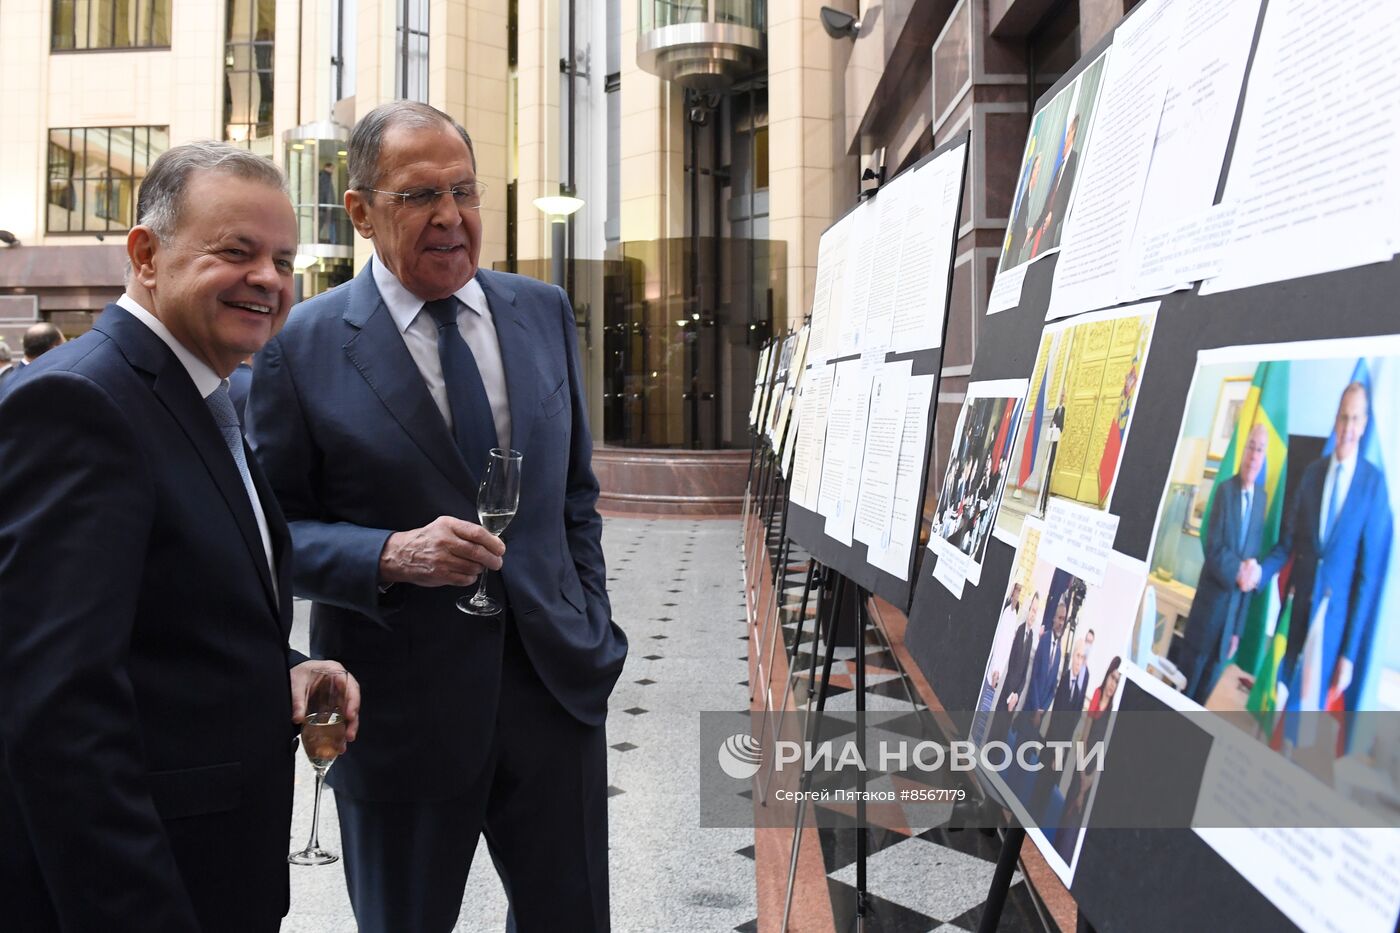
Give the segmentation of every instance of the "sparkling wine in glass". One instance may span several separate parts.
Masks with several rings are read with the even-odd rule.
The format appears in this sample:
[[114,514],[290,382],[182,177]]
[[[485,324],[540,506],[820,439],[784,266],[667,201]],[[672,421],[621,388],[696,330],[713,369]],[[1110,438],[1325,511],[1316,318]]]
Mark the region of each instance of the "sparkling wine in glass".
[[[481,526],[497,537],[503,533],[515,514],[519,500],[521,455],[519,451],[493,448],[490,452],[485,473],[478,492],[478,518]],[[456,604],[462,612],[484,616],[495,615],[503,611],[500,603],[486,595],[486,580],[489,572],[483,569],[474,596],[459,598]]]
[[315,772],[315,784],[312,827],[309,840],[303,849],[289,855],[288,862],[297,865],[323,865],[338,861],[338,855],[322,848],[318,839],[320,804],[325,775],[337,757],[345,751],[347,724],[344,708],[346,702],[347,676],[344,671],[323,671],[317,673],[308,688],[307,717],[302,727],[301,744]]

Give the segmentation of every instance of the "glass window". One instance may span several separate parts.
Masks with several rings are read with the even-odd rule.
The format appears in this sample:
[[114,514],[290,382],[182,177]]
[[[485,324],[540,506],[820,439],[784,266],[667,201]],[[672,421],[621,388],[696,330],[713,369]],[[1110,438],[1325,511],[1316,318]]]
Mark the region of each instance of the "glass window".
[[275,0],[228,0],[226,10],[224,122],[226,140],[257,149],[268,148],[253,145],[254,141],[271,139],[273,131],[273,72],[275,25]]
[[168,47],[170,43],[169,32],[170,0],[53,0],[51,46],[52,50],[103,50],[133,48]]
[[48,149],[47,231],[51,233],[100,233],[125,231],[134,224],[137,193],[150,165],[169,145],[167,127],[139,126],[133,127],[58,128],[50,129]]
[[428,0],[399,0],[397,14],[395,66],[395,87],[400,98],[427,103],[429,61],[428,57],[429,21]]

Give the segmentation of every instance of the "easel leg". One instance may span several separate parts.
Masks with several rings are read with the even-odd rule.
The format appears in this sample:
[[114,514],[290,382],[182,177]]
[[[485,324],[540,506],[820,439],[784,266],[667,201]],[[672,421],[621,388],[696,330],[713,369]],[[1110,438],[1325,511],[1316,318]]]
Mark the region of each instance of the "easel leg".
[[[864,933],[869,898],[866,873],[868,853],[867,816],[864,796],[866,789],[866,772],[862,769],[857,772],[856,832],[856,901],[855,926],[857,933]],[[865,633],[868,620],[867,593],[863,588],[856,588],[856,640],[855,677],[856,737],[857,747],[864,755],[866,747],[866,692]]]
[[[826,647],[823,665],[822,685],[818,691],[815,715],[809,718],[807,737],[810,742],[820,735],[820,724],[828,692],[831,670],[833,665],[838,617],[846,579],[837,574],[833,597],[825,631]],[[805,770],[801,783],[797,815],[791,851],[784,910],[781,931],[787,933],[795,885],[805,810],[805,797],[811,786],[813,773]],[[815,650],[813,664],[815,668]]]
[[988,896],[985,903],[984,910],[978,929],[978,933],[995,933],[999,925],[1000,919],[1025,836],[1025,829],[1011,827],[1006,830]]
[[[813,560],[809,564],[799,612],[797,635],[794,645],[794,652],[801,639],[802,630],[809,598],[814,582],[820,580],[821,572],[818,564]],[[792,662],[789,658],[785,687],[780,697],[777,721],[773,730],[774,742],[781,736],[781,728],[786,709],[786,698],[791,689],[792,677]],[[767,732],[767,726],[772,713],[772,706],[771,702],[765,709],[760,728],[759,747],[763,748]],[[759,800],[761,806],[767,806],[767,792],[769,788],[768,771],[760,779]],[[817,613],[821,613],[821,596],[819,592]],[[770,647],[770,658],[774,649],[775,645]]]

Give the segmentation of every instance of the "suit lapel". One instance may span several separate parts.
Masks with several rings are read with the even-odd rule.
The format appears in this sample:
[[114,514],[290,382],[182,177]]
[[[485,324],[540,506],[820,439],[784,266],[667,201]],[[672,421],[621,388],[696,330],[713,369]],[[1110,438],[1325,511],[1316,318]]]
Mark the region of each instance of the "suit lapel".
[[273,490],[268,482],[251,450],[245,440],[245,455],[255,487],[267,521],[272,552],[272,565],[275,569],[277,586],[275,592],[278,619],[285,636],[290,634],[292,615],[291,539],[290,533]]
[[[116,341],[132,364],[155,376],[151,390],[179,425],[197,452],[234,517],[242,537],[252,559],[270,606],[276,612],[278,607],[262,541],[247,493],[233,458],[203,399],[199,395],[184,365],[154,332],[119,306],[109,306],[95,327]],[[275,503],[275,499],[259,491],[262,501]],[[251,468],[254,461],[251,453],[246,453]]]
[[347,290],[347,306],[342,318],[356,330],[344,347],[344,352],[394,418],[430,461],[456,486],[463,489],[474,489],[476,485],[394,321],[375,286],[368,263]]
[[541,400],[541,381],[532,347],[541,339],[533,333],[525,315],[516,303],[516,293],[506,282],[483,270],[478,272],[477,278],[487,297],[495,325],[505,375],[511,419],[510,446],[523,454],[527,452],[528,443]]

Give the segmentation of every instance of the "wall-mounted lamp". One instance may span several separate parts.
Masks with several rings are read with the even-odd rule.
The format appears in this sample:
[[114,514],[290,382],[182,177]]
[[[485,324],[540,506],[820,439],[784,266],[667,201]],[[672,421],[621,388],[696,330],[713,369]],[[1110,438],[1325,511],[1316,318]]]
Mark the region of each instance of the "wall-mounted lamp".
[[853,40],[859,37],[862,23],[851,14],[828,6],[823,6],[820,10],[820,18],[823,28],[831,38],[836,39],[848,38]]

